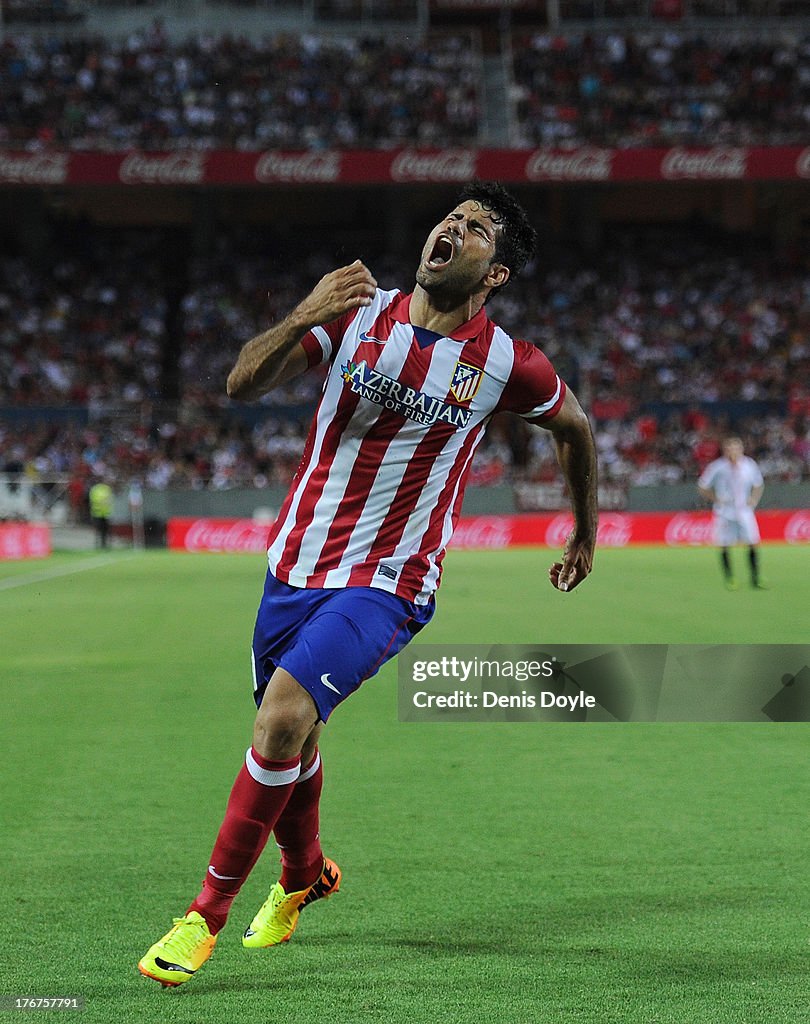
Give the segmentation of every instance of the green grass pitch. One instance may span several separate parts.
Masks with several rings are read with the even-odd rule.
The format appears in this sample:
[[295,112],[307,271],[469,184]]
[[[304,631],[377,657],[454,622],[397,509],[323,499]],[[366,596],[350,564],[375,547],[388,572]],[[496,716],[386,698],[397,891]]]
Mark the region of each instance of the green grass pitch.
[[[0,916],[0,995],[84,996],[84,1022],[231,1024],[792,1024],[808,1019],[810,964],[810,775],[807,755],[810,726],[762,724],[399,724],[396,715],[396,670],[391,664],[336,713],[322,741],[326,778],[322,825],[325,848],[345,869],[342,894],[307,911],[293,941],[279,950],[243,951],[239,937],[276,876],[277,850],[269,847],[245,886],[210,963],[184,988],[169,992],[137,975],[136,960],[185,908],[199,886],[230,787],[250,737],[249,639],[263,574],[262,557],[122,553],[56,556],[42,563],[0,564],[0,634],[3,912]],[[773,590],[725,592],[713,551],[698,549],[600,551],[592,579],[569,596],[553,592],[545,577],[552,552],[450,553],[435,620],[419,639],[426,643],[810,642],[810,548],[766,546],[762,563]]]

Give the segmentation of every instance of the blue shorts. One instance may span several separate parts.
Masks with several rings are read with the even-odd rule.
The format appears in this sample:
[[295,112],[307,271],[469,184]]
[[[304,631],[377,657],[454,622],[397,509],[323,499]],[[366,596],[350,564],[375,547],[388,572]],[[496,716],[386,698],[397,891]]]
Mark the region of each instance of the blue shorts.
[[252,644],[254,695],[257,707],[261,705],[266,687],[276,667],[284,668],[311,694],[321,719],[324,723],[335,707],[392,658],[429,622],[435,609],[434,600],[421,607],[378,588],[310,589],[293,587],[278,580],[268,571],[256,622]]

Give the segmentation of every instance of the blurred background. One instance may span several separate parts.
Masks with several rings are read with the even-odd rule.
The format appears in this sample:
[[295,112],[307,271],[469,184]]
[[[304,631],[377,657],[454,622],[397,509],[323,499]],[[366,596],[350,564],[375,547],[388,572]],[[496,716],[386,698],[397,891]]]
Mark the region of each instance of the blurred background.
[[[224,380],[243,342],[281,317],[328,270],[362,257],[383,287],[410,290],[425,233],[454,204],[458,187],[473,177],[498,178],[511,186],[541,233],[539,258],[487,310],[507,331],[539,344],[577,393],[591,418],[600,451],[603,511],[615,514],[607,543],[626,544],[638,515],[668,512],[668,542],[707,542],[695,481],[729,430],[740,435],[767,479],[763,508],[784,512],[773,539],[810,540],[810,398],[810,2],[803,0],[368,0],[105,2],[98,0],[3,0],[0,33],[0,521],[46,523],[53,546],[92,547],[89,490],[101,482],[113,488],[111,544],[164,544],[171,519],[266,521],[279,506],[297,464],[323,377],[316,371],[250,407],[226,399]],[[475,460],[465,508],[470,546],[501,546],[515,514],[553,513],[567,505],[548,434],[509,415],[495,418]]]

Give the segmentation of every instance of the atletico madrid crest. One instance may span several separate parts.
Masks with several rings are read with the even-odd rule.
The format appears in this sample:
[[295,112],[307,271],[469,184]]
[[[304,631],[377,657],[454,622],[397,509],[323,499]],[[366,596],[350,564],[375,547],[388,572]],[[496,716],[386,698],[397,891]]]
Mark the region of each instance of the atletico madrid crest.
[[455,367],[449,390],[459,403],[469,402],[476,394],[480,386],[483,376],[483,372],[480,368],[458,361]]

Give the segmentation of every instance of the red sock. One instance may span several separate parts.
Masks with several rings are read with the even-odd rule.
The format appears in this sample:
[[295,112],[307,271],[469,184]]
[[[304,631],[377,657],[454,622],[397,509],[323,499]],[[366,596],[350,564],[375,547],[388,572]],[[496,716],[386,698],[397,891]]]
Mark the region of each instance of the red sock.
[[186,911],[196,910],[203,916],[214,934],[223,927],[232,903],[263,849],[272,829],[294,790],[300,770],[300,757],[284,761],[273,761],[262,757],[251,747],[247,752],[245,762],[237,777],[229,798],[223,822],[217,837],[201,892]]
[[302,771],[290,797],[274,828],[275,838],[281,849],[282,874],[280,881],[286,893],[300,891],[309,887],[319,878],[323,867],[323,855],[319,838],[319,803],[323,781],[323,774],[320,756],[317,748],[312,762]]

